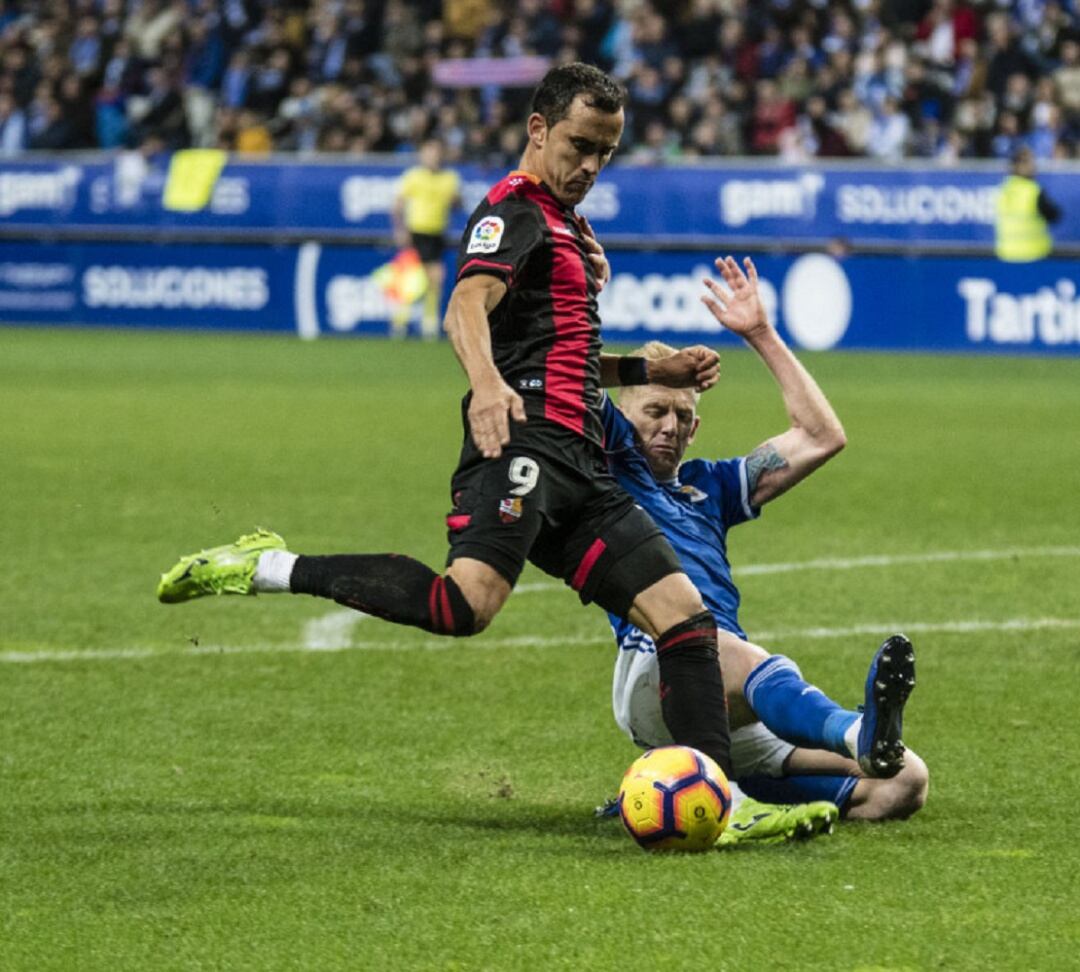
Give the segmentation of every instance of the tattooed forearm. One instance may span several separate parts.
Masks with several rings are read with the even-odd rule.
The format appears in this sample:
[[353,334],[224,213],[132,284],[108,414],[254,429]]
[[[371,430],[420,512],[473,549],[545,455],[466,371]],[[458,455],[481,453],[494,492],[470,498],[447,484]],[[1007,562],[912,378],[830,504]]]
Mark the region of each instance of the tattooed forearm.
[[779,454],[773,445],[769,443],[765,443],[752,451],[746,458],[746,465],[748,488],[751,495],[755,492],[761,475],[768,471],[787,468],[788,464],[787,460]]

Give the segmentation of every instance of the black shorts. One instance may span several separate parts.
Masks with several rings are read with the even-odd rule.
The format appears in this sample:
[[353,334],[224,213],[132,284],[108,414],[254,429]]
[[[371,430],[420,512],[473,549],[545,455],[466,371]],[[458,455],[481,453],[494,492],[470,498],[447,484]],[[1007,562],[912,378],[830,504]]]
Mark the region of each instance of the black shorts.
[[577,591],[583,603],[594,602],[624,619],[638,594],[666,576],[683,570],[674,552],[652,520],[617,483],[608,471],[602,450],[572,432],[532,416],[527,425],[512,425],[512,440],[498,460],[484,459],[467,436],[451,488],[453,508],[447,519],[450,548],[447,563],[463,557],[478,559],[497,570],[513,586],[527,560]]
[[431,263],[441,261],[445,248],[444,236],[435,234],[426,234],[411,232],[410,236],[412,245],[416,250],[422,263]]

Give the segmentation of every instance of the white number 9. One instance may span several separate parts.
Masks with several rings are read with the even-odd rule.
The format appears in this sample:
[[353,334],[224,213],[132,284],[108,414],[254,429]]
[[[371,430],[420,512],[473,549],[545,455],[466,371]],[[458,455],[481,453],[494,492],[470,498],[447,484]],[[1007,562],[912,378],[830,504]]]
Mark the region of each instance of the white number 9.
[[510,465],[508,475],[511,482],[516,485],[509,492],[516,496],[524,496],[533,490],[537,483],[540,471],[537,462],[531,458],[518,456],[514,458]]

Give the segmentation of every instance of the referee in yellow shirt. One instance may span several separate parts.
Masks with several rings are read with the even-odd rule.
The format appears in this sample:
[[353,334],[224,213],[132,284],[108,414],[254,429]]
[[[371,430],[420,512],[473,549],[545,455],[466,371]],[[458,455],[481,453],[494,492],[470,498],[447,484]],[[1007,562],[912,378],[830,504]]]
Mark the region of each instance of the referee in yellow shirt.
[[[452,210],[461,205],[460,178],[454,170],[443,168],[444,146],[438,138],[427,138],[421,143],[418,154],[419,164],[407,170],[400,180],[392,211],[395,244],[400,247],[412,246],[417,250],[428,278],[428,285],[424,295],[421,334],[426,339],[435,339],[439,334],[441,298],[445,274],[443,259],[446,232]],[[392,334],[397,337],[404,336],[412,305],[402,304],[392,318]]]

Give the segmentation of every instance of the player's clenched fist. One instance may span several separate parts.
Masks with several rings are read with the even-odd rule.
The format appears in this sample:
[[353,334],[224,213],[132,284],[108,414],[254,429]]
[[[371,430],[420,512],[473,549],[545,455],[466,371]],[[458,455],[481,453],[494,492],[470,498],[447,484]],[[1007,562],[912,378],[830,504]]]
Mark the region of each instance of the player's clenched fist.
[[719,355],[714,351],[704,346],[699,345],[683,349],[665,358],[653,359],[648,362],[648,377],[650,383],[679,388],[692,387],[701,393],[715,385],[719,377]]
[[707,347],[699,345],[683,349],[682,353],[689,356],[694,361],[694,386],[698,392],[704,391],[716,384],[719,378],[720,368],[720,359],[717,352]]

